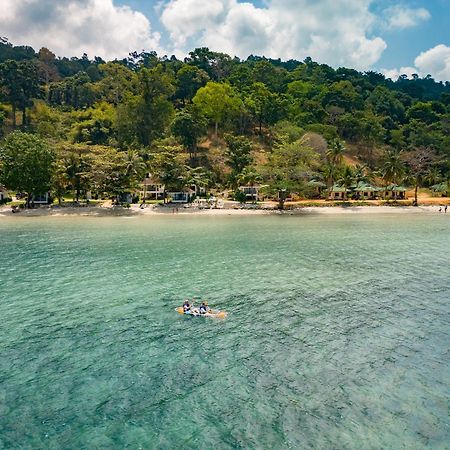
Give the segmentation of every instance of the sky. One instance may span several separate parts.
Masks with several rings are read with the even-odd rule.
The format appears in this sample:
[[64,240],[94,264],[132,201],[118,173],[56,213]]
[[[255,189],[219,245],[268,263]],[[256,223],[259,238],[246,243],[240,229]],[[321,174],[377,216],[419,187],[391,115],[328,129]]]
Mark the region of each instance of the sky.
[[0,37],[7,37],[14,45],[30,45],[37,50],[46,46],[58,56],[80,56],[86,52],[90,57],[99,56],[107,60],[125,57],[130,51],[155,50],[160,55],[175,55],[182,59],[195,47],[205,47],[245,59],[250,54],[274,58],[303,60],[309,55],[313,60],[336,67],[347,67],[362,70],[376,70],[395,80],[401,74],[425,76],[429,74],[438,81],[450,81],[450,0],[249,0],[245,1],[233,0],[0,0]]

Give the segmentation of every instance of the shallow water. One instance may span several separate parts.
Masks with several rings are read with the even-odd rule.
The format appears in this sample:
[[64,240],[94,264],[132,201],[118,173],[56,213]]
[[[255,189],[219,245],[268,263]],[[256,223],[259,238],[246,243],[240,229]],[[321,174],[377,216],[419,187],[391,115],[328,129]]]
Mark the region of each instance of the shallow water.
[[[0,218],[0,277],[0,448],[90,449],[94,448],[197,449],[352,449],[373,448],[396,449],[449,448],[450,436],[450,335],[450,215],[368,215],[256,217]],[[173,311],[186,297],[207,298],[212,306],[230,312],[226,320],[184,317]]]

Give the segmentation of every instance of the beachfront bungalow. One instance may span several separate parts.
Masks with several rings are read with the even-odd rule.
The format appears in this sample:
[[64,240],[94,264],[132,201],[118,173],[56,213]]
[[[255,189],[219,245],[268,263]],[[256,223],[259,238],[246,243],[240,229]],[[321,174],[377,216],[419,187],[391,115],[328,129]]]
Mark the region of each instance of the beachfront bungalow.
[[164,200],[165,185],[158,182],[155,178],[150,175],[152,174],[147,174],[147,176],[144,180],[142,184],[142,189],[140,193],[141,198],[145,200]]
[[195,194],[195,190],[189,189],[184,191],[168,192],[167,194],[171,203],[188,203]]
[[392,184],[388,186],[383,188],[380,188],[380,195],[383,199],[388,200],[402,200],[406,199],[406,188],[402,186],[394,185],[396,184]]
[[353,189],[355,199],[368,200],[374,200],[378,198],[379,194],[380,188],[367,184],[363,182],[361,182],[357,184],[358,185]]
[[47,193],[40,194],[36,194],[32,196],[32,198],[31,203],[35,205],[47,205],[49,204],[51,200],[50,197],[49,192],[45,192]]
[[239,187],[239,191],[245,194],[246,198],[246,201],[250,201],[255,202],[259,201],[260,197],[259,195],[260,187],[259,185],[252,185],[248,186],[241,186]]
[[346,193],[347,195],[350,191],[350,190],[340,186],[336,185],[334,185],[331,190],[328,199],[331,200],[345,200],[346,198]]
[[1,186],[0,187],[0,203],[5,201],[8,197],[9,198],[8,194],[5,188]]

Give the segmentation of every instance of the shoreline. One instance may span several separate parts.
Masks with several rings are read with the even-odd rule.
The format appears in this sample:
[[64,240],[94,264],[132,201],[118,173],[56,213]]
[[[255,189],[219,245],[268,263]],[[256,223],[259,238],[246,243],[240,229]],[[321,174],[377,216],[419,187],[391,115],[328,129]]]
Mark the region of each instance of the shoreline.
[[342,214],[399,214],[410,213],[414,214],[439,213],[440,205],[407,206],[397,205],[390,206],[386,205],[374,205],[354,206],[350,205],[340,206],[300,206],[282,211],[271,208],[236,208],[208,209],[188,208],[172,206],[158,206],[148,205],[144,208],[140,208],[139,205],[133,205],[129,208],[118,206],[98,206],[62,207],[57,206],[49,207],[39,207],[35,209],[23,210],[18,213],[11,213],[11,206],[0,207],[0,218],[7,217],[66,217],[70,216],[91,217],[136,217],[177,216],[242,216],[265,215],[281,215]]

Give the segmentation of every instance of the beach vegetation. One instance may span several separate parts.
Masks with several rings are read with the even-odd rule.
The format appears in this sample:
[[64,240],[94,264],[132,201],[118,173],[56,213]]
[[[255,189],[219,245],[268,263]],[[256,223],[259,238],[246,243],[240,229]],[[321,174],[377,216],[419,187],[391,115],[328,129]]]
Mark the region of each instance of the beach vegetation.
[[16,131],[7,136],[0,145],[0,183],[17,192],[22,192],[26,193],[26,205],[30,206],[35,196],[42,195],[50,190],[54,164],[56,155],[52,147],[44,140],[33,134]]
[[[175,57],[158,56],[155,52],[132,52],[123,60],[107,61],[97,57],[56,57],[51,49],[43,48],[38,51],[26,46],[15,46],[3,38],[0,42],[0,166],[2,182],[9,189],[32,193],[44,188],[61,204],[69,197],[75,202],[91,199],[129,200],[142,192],[140,184],[149,173],[168,192],[194,191],[197,196],[212,192],[239,198],[239,188],[257,186],[263,197],[279,202],[280,209],[291,199],[328,199],[334,186],[343,190],[346,201],[358,196],[356,186],[364,184],[375,187],[405,186],[411,189],[417,203],[421,187],[426,187],[436,195],[446,195],[450,175],[450,84],[416,76],[411,79],[404,76],[391,80],[376,72],[360,72],[351,68],[334,68],[307,58],[303,61],[285,61],[253,55],[244,60],[204,48],[194,49],[183,62]],[[31,166],[40,177],[36,186],[27,182]],[[46,155],[41,161],[30,160],[33,153]],[[11,170],[24,163],[28,171]],[[30,149],[22,153],[24,142],[30,142]],[[393,198],[397,201],[397,191],[392,190]]]

